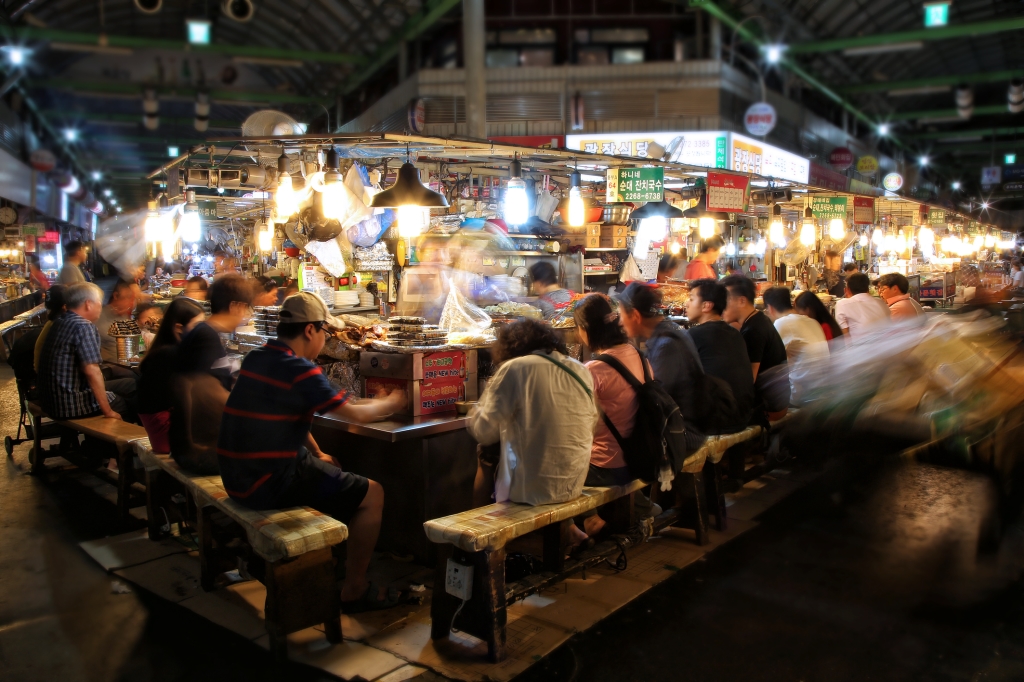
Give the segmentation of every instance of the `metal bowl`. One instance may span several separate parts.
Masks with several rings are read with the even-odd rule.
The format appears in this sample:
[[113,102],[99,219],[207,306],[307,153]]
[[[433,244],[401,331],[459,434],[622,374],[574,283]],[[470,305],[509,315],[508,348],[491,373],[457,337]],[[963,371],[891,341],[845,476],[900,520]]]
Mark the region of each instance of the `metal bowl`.
[[629,216],[633,209],[632,203],[623,203],[621,204],[608,204],[604,206],[603,213],[603,223],[610,224],[620,225],[628,223]]
[[461,415],[466,415],[474,406],[479,403],[476,401],[459,401],[454,404],[456,409],[456,412]]

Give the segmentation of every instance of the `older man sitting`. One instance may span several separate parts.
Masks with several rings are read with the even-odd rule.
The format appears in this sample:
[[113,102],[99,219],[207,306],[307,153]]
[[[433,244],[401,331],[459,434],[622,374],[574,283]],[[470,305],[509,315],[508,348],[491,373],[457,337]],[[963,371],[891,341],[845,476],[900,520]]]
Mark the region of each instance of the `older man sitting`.
[[72,419],[100,415],[113,419],[121,419],[127,415],[134,420],[135,383],[134,379],[120,379],[104,382],[101,366],[102,362],[99,333],[94,325],[101,314],[103,291],[93,283],[80,283],[67,287],[64,297],[66,312],[55,320],[47,336],[41,353],[37,384],[43,409],[54,419]]

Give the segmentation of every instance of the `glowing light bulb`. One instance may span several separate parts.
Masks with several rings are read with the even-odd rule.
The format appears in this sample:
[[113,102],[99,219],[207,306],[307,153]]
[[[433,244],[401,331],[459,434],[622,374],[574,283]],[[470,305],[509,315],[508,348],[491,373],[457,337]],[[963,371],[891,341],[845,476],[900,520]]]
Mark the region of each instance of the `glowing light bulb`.
[[147,243],[156,243],[162,241],[165,237],[163,232],[164,226],[164,221],[158,212],[154,207],[149,210],[144,226],[144,238]]
[[714,218],[704,216],[699,219],[699,235],[701,239],[707,239],[715,235],[716,231],[716,226]]
[[872,233],[871,241],[874,245],[879,246],[883,245],[884,236],[880,228],[875,228]]
[[179,224],[178,230],[179,236],[184,242],[193,243],[200,241],[201,237],[201,222],[198,211],[183,211]]
[[529,203],[526,191],[526,183],[522,178],[514,177],[509,179],[504,201],[504,218],[506,222],[511,225],[523,225],[529,218]]
[[816,241],[815,227],[813,223],[805,221],[802,225],[799,237],[801,244],[809,247],[814,245]]
[[784,226],[781,220],[774,220],[769,227],[769,238],[773,244],[780,247],[784,247],[786,244]]
[[869,240],[866,234],[861,234],[858,241],[859,246],[863,248],[863,247],[867,246]]
[[259,249],[263,252],[269,252],[273,249],[274,223],[266,223],[258,222],[254,229],[256,231]]
[[568,210],[569,220],[569,225],[576,227],[584,225],[585,221],[585,211],[583,199],[579,187],[571,187],[569,194]]
[[398,208],[398,219],[399,233],[400,237],[407,239],[419,236],[423,231],[426,222],[429,209],[425,209],[419,206],[413,205],[406,205]]
[[894,239],[894,250],[901,253],[907,250],[908,241],[902,229]]
[[829,236],[832,240],[837,242],[841,241],[845,238],[846,232],[844,220],[837,218],[830,220],[829,229]]
[[669,252],[673,255],[677,255],[681,252],[682,248],[681,244],[678,242],[672,242],[669,247]]
[[989,234],[985,236],[984,243],[985,247],[990,249],[994,247],[997,242],[996,238],[993,235]]
[[286,216],[290,216],[298,211],[298,198],[294,190],[291,175],[287,172],[281,172],[275,198],[276,205],[279,215]]
[[667,233],[667,219],[662,216],[654,216],[641,220],[638,227],[633,253],[634,257],[640,259],[646,259],[649,250],[651,242],[663,240]]
[[975,237],[973,244],[973,252],[978,252],[984,248],[985,240],[983,236],[979,235]]
[[933,247],[935,238],[933,230],[929,227],[923,226],[919,228],[917,238],[923,252],[926,250],[930,251]]
[[334,182],[324,185],[321,194],[321,202],[323,216],[327,219],[332,220],[341,220],[346,214],[349,204],[349,197],[342,182]]
[[736,256],[736,246],[734,242],[729,242],[725,247],[724,251],[727,256]]

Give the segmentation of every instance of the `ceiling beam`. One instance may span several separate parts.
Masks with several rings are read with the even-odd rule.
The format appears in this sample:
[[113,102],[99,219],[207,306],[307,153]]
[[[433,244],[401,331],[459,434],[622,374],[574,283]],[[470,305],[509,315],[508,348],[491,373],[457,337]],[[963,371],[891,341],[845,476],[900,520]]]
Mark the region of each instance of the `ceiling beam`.
[[1007,135],[1019,135],[1024,134],[1024,127],[1020,127],[998,128],[995,127],[991,128],[984,128],[965,130],[913,133],[904,136],[910,139],[919,140],[933,139],[938,140],[962,138],[976,136],[983,137]]
[[971,153],[986,154],[993,153],[1000,157],[997,165],[1001,165],[1001,155],[1006,152],[1024,150],[1024,140],[1006,140],[1008,141],[966,143],[952,143],[931,147],[929,151],[933,155],[942,155],[947,153],[962,154]]
[[[885,120],[892,121],[905,121],[923,119],[953,119],[963,121],[967,119],[960,119],[956,108],[949,109],[929,110],[906,112],[900,112],[887,115]],[[972,116],[996,115],[1009,114],[1006,104],[999,105],[977,106],[974,108]]]
[[414,39],[425,31],[451,10],[461,4],[461,0],[427,0],[416,13],[411,16],[403,23],[401,27],[370,56],[366,65],[351,76],[342,87],[342,92],[347,95],[353,91],[366,80],[375,74],[383,66],[397,55],[400,43]]
[[141,96],[144,89],[155,89],[157,93],[185,97],[194,98],[198,92],[206,92],[214,102],[248,103],[262,102],[273,103],[318,104],[323,101],[321,98],[270,91],[206,90],[183,86],[157,86],[141,83],[131,83],[96,81],[89,81],[65,78],[34,79],[28,83],[28,87],[56,89],[89,94],[124,96]]
[[857,94],[903,90],[932,86],[955,86],[963,83],[972,84],[976,83],[1005,82],[1024,75],[1024,70],[1017,70],[1013,71],[1000,71],[955,75],[946,75],[897,81],[890,81],[852,85],[842,87],[838,89],[845,94]]
[[800,43],[787,46],[786,52],[790,54],[809,54],[844,50],[854,48],[881,46],[919,41],[927,41],[974,37],[1009,31],[1018,31],[1024,28],[1024,17],[1009,17],[990,21],[931,28],[925,28],[909,31],[832,39]]
[[[131,124],[142,124],[143,117],[141,111],[137,114],[117,114],[111,113],[103,114],[86,112],[49,109],[42,112],[47,116],[57,120],[116,125]],[[225,119],[210,119],[210,129],[237,130],[241,127],[240,122]],[[194,127],[194,118],[169,117],[161,115],[160,120],[161,125],[167,124]]]
[[32,27],[9,28],[0,26],[0,35],[9,40],[16,40],[22,43],[35,40],[93,46],[137,49],[159,49],[246,58],[292,60],[305,62],[335,64],[361,64],[366,60],[363,56],[338,52],[327,52],[256,46],[229,45],[214,43],[201,45],[172,40],[158,39],[141,36],[117,36]]

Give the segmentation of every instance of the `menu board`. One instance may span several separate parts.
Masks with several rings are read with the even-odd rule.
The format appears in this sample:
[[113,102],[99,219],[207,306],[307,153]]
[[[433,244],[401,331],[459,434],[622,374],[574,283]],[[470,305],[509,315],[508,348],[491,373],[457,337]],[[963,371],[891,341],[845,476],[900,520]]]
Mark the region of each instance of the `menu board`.
[[731,212],[736,213],[745,211],[748,203],[749,177],[745,176],[709,171],[707,177],[707,211]]

